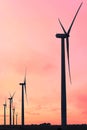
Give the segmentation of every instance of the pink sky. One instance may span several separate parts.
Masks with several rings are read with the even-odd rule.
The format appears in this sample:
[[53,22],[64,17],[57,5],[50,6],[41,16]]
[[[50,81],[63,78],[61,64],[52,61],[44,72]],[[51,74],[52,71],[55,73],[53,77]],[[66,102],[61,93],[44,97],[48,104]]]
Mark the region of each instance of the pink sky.
[[[7,115],[9,115],[9,101],[8,103],[9,92],[13,94],[15,90],[16,92],[14,99],[14,103],[16,110],[18,114],[18,123],[20,123],[21,111],[21,88],[18,83],[23,81],[25,68],[26,66],[27,70],[27,83],[28,105],[25,99],[25,124],[38,124],[46,122],[50,122],[52,124],[61,124],[60,110],[61,110],[60,106],[61,76],[61,66],[60,62],[61,56],[61,50],[60,52],[61,43],[60,39],[56,39],[55,34],[59,32],[59,33],[63,32],[58,22],[58,18],[60,18],[65,28],[68,30],[70,24],[79,6],[82,1],[80,0],[72,0],[74,1],[66,0],[50,0],[50,2],[47,0],[4,0],[0,2],[0,87],[1,85],[0,92],[0,124],[3,124],[3,104],[6,98],[7,102]],[[67,106],[68,124],[79,123],[87,123],[87,79],[86,81],[87,73],[87,63],[86,58],[87,50],[86,37],[87,31],[86,27],[87,23],[87,0],[83,0],[83,5],[78,15],[71,31],[70,40],[70,59],[71,67],[72,85],[70,84],[68,72],[67,61],[66,59],[67,85]],[[7,121],[9,124],[8,117],[7,116]]]

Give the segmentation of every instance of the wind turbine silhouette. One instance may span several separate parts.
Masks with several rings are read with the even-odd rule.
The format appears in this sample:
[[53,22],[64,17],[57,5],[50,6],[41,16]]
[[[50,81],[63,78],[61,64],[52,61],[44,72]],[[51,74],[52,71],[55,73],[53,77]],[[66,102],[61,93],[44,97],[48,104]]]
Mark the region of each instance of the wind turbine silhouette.
[[67,32],[66,31],[62,24],[60,20],[58,19],[61,26],[64,32],[63,34],[56,34],[56,38],[61,38],[61,121],[62,127],[66,126],[67,122],[67,118],[66,103],[66,81],[65,66],[65,38],[66,40],[66,47],[67,51],[68,65],[69,73],[70,81],[71,83],[71,77],[70,68],[69,53],[69,35],[74,22],[79,11],[83,3],[84,2],[82,2],[79,7],[75,15],[69,28]]
[[4,125],[6,125],[6,109],[7,105],[6,100],[4,104],[3,103],[4,109]]
[[26,88],[26,70],[25,73],[24,81],[25,82],[21,83],[18,84],[22,86],[22,102],[21,106],[22,104],[21,109],[22,109],[21,112],[21,123],[23,127],[24,125],[24,90],[25,88],[25,93],[27,97]]
[[9,124],[12,125],[12,108],[13,98],[15,94],[15,91],[11,97],[11,93],[10,95],[9,99],[8,97],[9,101],[10,108],[9,111],[9,117],[10,115],[9,120]]
[[15,107],[13,107],[13,125],[16,123],[14,122],[15,120]]

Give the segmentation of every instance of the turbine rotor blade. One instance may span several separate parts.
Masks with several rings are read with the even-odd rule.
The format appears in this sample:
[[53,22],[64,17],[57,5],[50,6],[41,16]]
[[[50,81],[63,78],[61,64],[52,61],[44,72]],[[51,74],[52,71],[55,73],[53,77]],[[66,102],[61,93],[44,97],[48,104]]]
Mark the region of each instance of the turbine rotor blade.
[[25,70],[25,75],[24,79],[25,91],[26,99],[28,103],[27,95],[26,84],[26,68]]
[[66,38],[66,44],[67,52],[68,64],[69,73],[70,83],[73,83],[71,81],[71,77],[70,66],[69,53],[69,38]]
[[27,92],[26,95],[26,100],[28,104]]
[[13,98],[16,92],[14,92],[12,96],[12,98]]
[[15,94],[15,91],[11,97],[11,104],[13,108],[13,98]]
[[68,35],[70,32],[72,27],[77,15],[83,3],[84,2],[82,2],[79,7],[74,17],[72,22],[68,31]]
[[60,20],[59,18],[58,20],[65,34],[67,34],[66,30],[65,29]]
[[25,71],[25,75],[24,79],[25,91],[25,95],[26,93],[26,69]]
[[10,99],[11,97],[11,93],[9,91]]

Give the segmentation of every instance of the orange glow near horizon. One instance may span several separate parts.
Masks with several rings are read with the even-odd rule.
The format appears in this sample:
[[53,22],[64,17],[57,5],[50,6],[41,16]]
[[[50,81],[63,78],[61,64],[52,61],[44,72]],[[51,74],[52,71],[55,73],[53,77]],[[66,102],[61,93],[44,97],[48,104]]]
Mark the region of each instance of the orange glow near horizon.
[[[62,30],[58,22],[58,18],[60,18],[66,30],[67,31],[70,24],[73,18],[78,7],[82,1],[81,0],[75,1],[67,0],[67,4],[64,0],[50,0],[50,4],[48,0],[31,0],[33,1],[25,0],[4,0],[0,2],[0,87],[0,124],[3,124],[3,105],[6,99],[7,103],[7,124],[9,124],[9,100],[8,102],[9,93],[13,94],[16,91],[14,98],[15,113],[18,113],[18,124],[22,123],[21,122],[21,86],[18,84],[23,81],[25,72],[25,68],[27,68],[27,86],[28,104],[25,96],[25,124],[38,124],[42,123],[61,124],[61,111],[60,100],[61,94],[60,96],[61,88],[61,61],[60,63],[61,57],[61,43],[60,39],[56,39],[55,34],[58,33],[62,33]],[[78,15],[71,31],[70,38],[70,60],[72,81],[72,85],[70,84],[68,71],[67,60],[66,61],[67,100],[67,116],[68,124],[78,124],[78,123],[82,124],[87,123],[87,109],[86,105],[87,99],[87,62],[86,58],[87,50],[87,46],[86,42],[87,40],[86,36],[87,32],[86,26],[87,22],[86,13],[87,15],[87,4],[86,0],[84,0],[82,7]]]

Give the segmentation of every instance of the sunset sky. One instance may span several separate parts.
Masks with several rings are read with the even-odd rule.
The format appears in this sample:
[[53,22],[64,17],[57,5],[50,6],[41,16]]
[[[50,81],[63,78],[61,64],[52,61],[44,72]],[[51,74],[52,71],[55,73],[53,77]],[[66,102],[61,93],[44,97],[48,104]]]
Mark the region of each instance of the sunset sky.
[[[25,96],[25,124],[39,124],[44,122],[54,124],[61,124],[61,107],[60,103],[61,99],[60,100],[61,94],[60,96],[61,90],[61,39],[56,39],[55,34],[58,33],[62,33],[62,30],[58,21],[58,18],[60,18],[66,30],[67,31],[76,12],[82,0],[1,0],[0,3],[0,124],[3,124],[3,103],[7,100],[7,125],[9,122],[9,93],[13,94],[16,91],[14,98],[15,113],[18,113],[18,123],[21,124],[21,87],[18,83],[23,82],[25,72],[25,68],[27,68],[27,88],[28,104]],[[66,58],[66,70],[67,104],[67,120],[68,124],[80,124],[87,123],[87,55],[86,57],[87,51],[87,0],[83,0],[83,4],[79,12],[70,34],[70,60],[71,70],[72,84],[70,84],[69,77],[67,62]]]

